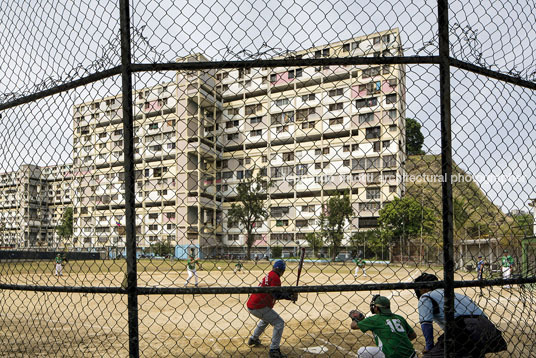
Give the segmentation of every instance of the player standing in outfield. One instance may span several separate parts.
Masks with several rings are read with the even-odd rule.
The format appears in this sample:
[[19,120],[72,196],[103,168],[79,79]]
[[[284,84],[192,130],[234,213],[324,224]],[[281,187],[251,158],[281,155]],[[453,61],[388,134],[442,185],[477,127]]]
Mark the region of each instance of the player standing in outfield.
[[[254,316],[260,319],[252,335],[248,341],[248,345],[253,346],[260,346],[261,344],[259,337],[265,330],[270,323],[273,327],[273,331],[269,354],[269,358],[278,358],[287,357],[280,350],[280,343],[284,327],[284,321],[273,309],[276,300],[284,299],[296,301],[296,295],[292,293],[281,292],[275,293],[255,293],[250,296],[247,302],[248,311]],[[281,286],[281,282],[280,277],[284,274],[286,267],[284,260],[279,260],[274,263],[273,268],[263,279],[259,286],[263,287],[270,286]]]
[[356,265],[354,275],[355,278],[357,278],[359,273],[359,269],[361,268],[365,277],[367,277],[365,267],[365,260],[360,257],[355,257],[353,260]]
[[[478,260],[477,265],[477,278],[479,281],[483,280],[483,274],[485,262],[480,254],[478,257],[479,262]],[[480,290],[480,296],[483,296],[483,290],[481,285]]]
[[[454,348],[456,352],[456,357],[484,358],[486,353],[499,352],[507,349],[507,345],[503,338],[501,333],[476,304],[469,297],[455,292],[454,313]],[[444,358],[444,333],[440,336],[434,345],[433,322],[437,323],[443,330],[445,326],[444,303],[444,288],[432,289],[414,289],[419,300],[418,305],[419,318],[426,344],[423,358]],[[414,282],[422,282],[439,281],[434,274],[422,273]]]
[[[510,279],[513,268],[514,263],[514,259],[508,254],[508,250],[504,249],[506,250],[503,250],[503,255],[501,258],[502,273],[503,279]],[[510,284],[503,287],[506,288],[511,288]]]
[[349,315],[352,320],[351,329],[359,329],[363,332],[372,331],[376,343],[378,347],[361,347],[358,351],[358,358],[416,358],[416,353],[411,342],[416,338],[416,334],[404,318],[391,312],[390,307],[390,302],[388,298],[380,295],[374,295],[370,304],[370,310],[374,315],[367,318],[360,311],[352,310]]
[[55,258],[55,276],[62,276],[63,261],[64,261],[63,257],[58,253]]
[[238,261],[235,265],[234,271],[235,275],[237,272],[241,272],[243,265],[239,259]]
[[198,284],[198,278],[196,270],[196,264],[199,260],[193,256],[190,256],[189,260],[188,260],[186,265],[187,267],[188,277],[184,285],[185,288],[188,284],[191,278],[194,277],[195,279],[195,285],[197,288]]

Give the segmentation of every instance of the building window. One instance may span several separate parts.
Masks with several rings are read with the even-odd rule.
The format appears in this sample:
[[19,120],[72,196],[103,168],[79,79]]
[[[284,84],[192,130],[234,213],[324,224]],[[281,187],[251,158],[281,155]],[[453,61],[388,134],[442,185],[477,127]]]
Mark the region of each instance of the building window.
[[248,115],[254,114],[262,109],[262,104],[254,104],[252,105],[247,105],[245,108],[245,113],[246,117]]
[[391,94],[386,96],[386,104],[391,104],[396,102],[397,100],[397,95],[395,94]]
[[381,142],[379,141],[375,142],[373,142],[373,151],[376,152],[380,152],[381,148]]
[[257,137],[262,136],[262,130],[260,129],[256,130],[254,130],[250,131],[251,138],[252,137]]
[[356,100],[356,108],[358,109],[366,107],[370,107],[375,106],[378,104],[377,99],[376,97],[373,97],[369,98]]
[[391,142],[390,140],[384,140],[386,141],[382,141],[382,147],[383,149],[387,149],[390,146]]
[[237,120],[233,120],[235,121],[230,121],[226,122],[226,129],[232,128],[234,127],[238,127],[239,125],[239,121]]
[[231,108],[227,110],[228,115],[230,116],[239,115],[240,109],[241,108]]
[[381,71],[381,67],[377,66],[379,67],[373,67],[366,69],[365,68],[362,72],[362,78],[366,78],[373,77],[379,75]]
[[341,103],[332,103],[334,104],[329,104],[329,111],[331,111],[342,110],[343,109],[343,105],[345,104]]
[[301,77],[303,73],[303,71],[300,67],[299,69],[291,70],[288,73],[288,78],[291,79]]
[[284,153],[283,154],[283,161],[293,161],[294,159],[294,153],[292,152],[286,152]]
[[262,117],[253,117],[250,119],[250,123],[253,124],[257,124],[262,122]]
[[380,199],[380,188],[366,188],[366,199]]
[[275,101],[275,104],[280,107],[285,106],[289,104],[290,104],[290,100],[287,98],[281,98],[283,99],[279,99]]
[[395,125],[390,125],[389,127],[389,131],[392,132],[396,132],[397,130],[397,126]]
[[337,88],[339,89],[335,89],[329,90],[328,95],[331,97],[342,96],[344,93],[344,89],[342,88]]
[[337,125],[342,125],[343,123],[343,117],[336,117],[338,118],[333,118],[329,119],[329,124],[330,126]]
[[368,139],[379,138],[380,136],[380,127],[373,127],[369,128],[366,128],[366,134],[365,138]]
[[289,220],[276,220],[276,227],[284,227],[288,226],[288,224]]
[[396,193],[397,187],[397,186],[392,185],[390,186],[389,187],[389,192],[392,193]]
[[238,241],[239,239],[239,235],[237,234],[229,234],[227,235],[228,237],[228,241]]
[[374,113],[372,112],[368,113],[360,114],[359,117],[359,123],[361,124],[370,122],[374,120]]
[[396,156],[384,156],[383,159],[383,168],[395,167],[396,165]]
[[233,134],[228,134],[227,136],[227,140],[230,141],[238,139],[238,133],[231,133]]
[[270,82],[276,82],[277,80],[277,75],[275,74],[271,74],[270,77]]
[[225,179],[229,179],[233,177],[233,172],[223,172],[222,174],[222,178]]
[[302,95],[301,97],[303,102],[312,101],[316,100],[316,96],[313,92],[313,94]]
[[373,228],[378,226],[378,220],[379,219],[371,217],[373,218],[359,218],[359,227],[362,228]]
[[307,108],[299,110],[296,111],[296,120],[299,121],[307,120],[309,116],[309,115],[316,114],[316,107],[311,107],[313,108]]
[[309,122],[306,122],[302,123],[302,127],[300,128],[305,129],[311,129],[315,128],[316,122],[317,121],[313,121]]
[[397,118],[397,111],[395,108],[394,110],[390,110],[388,111],[388,115],[389,119],[394,120]]

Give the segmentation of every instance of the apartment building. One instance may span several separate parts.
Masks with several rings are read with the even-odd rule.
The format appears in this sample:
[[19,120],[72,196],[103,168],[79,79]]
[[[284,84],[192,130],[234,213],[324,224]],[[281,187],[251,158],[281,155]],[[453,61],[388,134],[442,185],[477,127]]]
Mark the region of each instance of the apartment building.
[[56,228],[61,222],[65,208],[71,206],[71,164],[42,167],[34,165],[22,165],[17,171],[0,174],[0,246],[6,248],[53,247],[59,247],[65,244],[56,232]]
[[[379,208],[403,192],[402,174],[405,157],[405,74],[403,65],[275,68],[180,72],[172,82],[145,88],[134,93],[135,113],[136,222],[139,247],[148,247],[159,242],[166,242],[185,251],[193,248],[199,250],[200,256],[244,252],[245,238],[239,227],[228,226],[227,212],[236,198],[236,186],[244,179],[259,173],[273,184],[268,188],[266,202],[271,217],[256,224],[256,240],[253,252],[263,253],[270,246],[276,245],[291,249],[305,244],[305,235],[318,229],[317,219],[327,198],[341,191],[350,195],[355,215],[346,228],[346,239],[355,232],[376,226]],[[77,105],[73,109],[73,198],[75,234],[81,247],[124,247],[124,188],[122,114],[119,95]],[[294,53],[294,57],[365,56],[402,56],[398,29],[387,31]],[[178,61],[207,60],[201,55],[192,55]]]

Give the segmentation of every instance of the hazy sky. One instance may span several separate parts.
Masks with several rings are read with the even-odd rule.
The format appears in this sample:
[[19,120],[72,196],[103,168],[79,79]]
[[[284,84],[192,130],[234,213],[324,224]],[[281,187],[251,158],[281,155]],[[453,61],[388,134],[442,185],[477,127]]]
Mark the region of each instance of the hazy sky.
[[[198,52],[213,60],[236,60],[258,52],[260,58],[268,58],[279,53],[307,48],[396,27],[400,29],[405,56],[437,54],[436,17],[435,3],[430,1],[311,1],[205,1],[185,2],[141,0],[133,1],[132,18],[135,61],[140,63],[173,61],[177,57]],[[5,2],[0,10],[0,20],[4,29],[0,32],[0,49],[2,53],[0,87],[0,103],[5,102],[13,91],[18,96],[119,64],[117,1],[84,2],[67,0]],[[453,141],[455,162],[473,175],[509,175],[524,176],[528,182],[504,183],[480,181],[481,187],[494,202],[505,210],[525,207],[528,199],[535,196],[534,125],[535,95],[531,91],[455,69],[452,73]],[[535,50],[532,39],[536,38],[536,8],[532,1],[503,2],[470,0],[466,1],[450,1],[451,51],[454,57],[531,80],[536,78]],[[120,92],[120,78],[113,78],[33,103],[4,111],[0,126],[0,171],[15,170],[20,163],[56,164],[69,159],[71,154],[72,104]],[[422,122],[426,148],[433,153],[440,153],[438,68],[430,65],[407,65],[407,115]],[[136,87],[163,80],[167,74],[136,77]]]

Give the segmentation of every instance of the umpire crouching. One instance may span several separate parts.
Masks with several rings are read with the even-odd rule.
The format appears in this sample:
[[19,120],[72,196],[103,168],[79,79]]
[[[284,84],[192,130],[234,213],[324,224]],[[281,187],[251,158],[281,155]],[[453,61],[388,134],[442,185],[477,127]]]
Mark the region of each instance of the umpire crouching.
[[[469,297],[455,292],[454,312],[455,342],[454,347],[457,357],[484,358],[486,353],[499,352],[507,349],[507,345],[500,332],[477,305]],[[419,318],[421,326],[426,343],[423,358],[434,358],[444,357],[444,333],[439,337],[437,343],[434,345],[433,322],[437,323],[443,330],[445,326],[444,305],[444,289],[414,289],[419,300],[418,304]],[[414,282],[439,281],[434,274],[422,273]]]
[[[250,313],[254,316],[260,319],[257,326],[248,341],[248,345],[253,346],[259,346],[261,343],[259,338],[270,323],[273,327],[273,332],[269,355],[270,358],[281,358],[287,356],[280,352],[280,343],[284,327],[284,321],[273,309],[276,300],[285,299],[295,301],[296,295],[289,293],[281,292],[283,293],[255,293],[250,296],[247,302],[247,306]],[[279,260],[274,263],[273,268],[263,279],[259,286],[263,287],[268,286],[281,286],[281,282],[280,278],[285,271],[286,265],[283,260]]]

